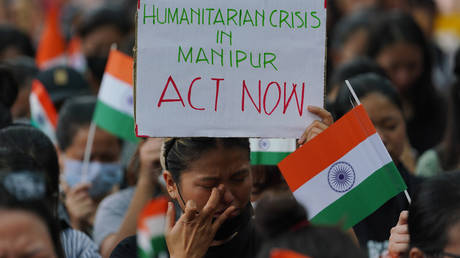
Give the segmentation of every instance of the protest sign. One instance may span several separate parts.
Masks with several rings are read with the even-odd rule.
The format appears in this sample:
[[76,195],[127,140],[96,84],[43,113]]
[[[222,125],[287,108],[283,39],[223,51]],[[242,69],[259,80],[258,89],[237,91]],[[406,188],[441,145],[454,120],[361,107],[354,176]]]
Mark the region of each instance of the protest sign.
[[293,138],[299,137],[305,128],[315,117],[306,110],[308,105],[323,106],[324,87],[326,11],[324,0],[299,0],[281,1],[277,0],[249,1],[200,0],[192,1],[166,0],[140,0],[138,6],[135,101],[135,115],[138,136],[164,137],[169,136],[183,137],[192,136],[225,137],[270,137]]

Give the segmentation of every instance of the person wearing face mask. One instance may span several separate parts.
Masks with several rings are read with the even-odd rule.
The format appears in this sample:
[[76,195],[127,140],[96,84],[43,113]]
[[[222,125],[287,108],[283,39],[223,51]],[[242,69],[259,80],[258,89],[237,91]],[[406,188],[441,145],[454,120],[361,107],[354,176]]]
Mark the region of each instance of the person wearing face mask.
[[[165,234],[166,242],[170,257],[179,258],[218,258],[236,257],[245,258],[252,258],[256,256],[261,244],[261,236],[255,232],[253,217],[253,209],[250,202],[251,192],[253,186],[251,173],[249,141],[247,138],[167,138],[163,144],[161,156],[161,162],[163,169],[163,177],[166,183],[166,189],[173,202],[168,203],[168,210],[166,216]],[[320,117],[323,121],[317,121],[309,127],[300,139],[298,144],[302,144],[317,135],[317,131],[332,124],[332,115],[324,109],[309,107],[309,111]],[[110,257],[137,257],[136,235],[125,239],[115,248]],[[176,220],[176,213],[181,215]]]
[[[409,195],[413,197],[416,195],[416,190],[421,180],[409,173],[401,161],[405,142],[407,141],[406,126],[403,114],[401,102],[398,93],[389,80],[376,74],[370,73],[355,76],[349,80],[356,94],[369,116],[390,155],[398,169],[408,188]],[[362,248],[368,249],[369,257],[378,257],[387,249],[390,230],[398,220],[400,212],[407,209],[410,206],[403,192],[391,199],[369,216],[354,227],[354,230]],[[350,102],[351,95],[347,87],[344,83],[340,88],[335,105],[335,111],[338,118],[353,108]]]
[[92,9],[85,13],[81,23],[78,28],[78,35],[81,40],[81,49],[86,61],[87,69],[87,78],[91,85],[93,92],[97,93],[101,83],[111,46],[115,43],[120,46],[126,36],[133,28],[132,23],[129,18],[127,11],[115,5],[108,4],[101,7]]
[[137,220],[141,213],[145,205],[149,203],[151,199],[165,194],[164,187],[160,184],[158,179],[161,173],[160,155],[163,138],[148,138],[141,141],[138,145],[137,149],[127,167],[126,176],[129,187],[109,196],[102,201],[97,210],[94,225],[93,239],[99,247],[100,252],[103,257],[108,257],[115,246],[123,239],[136,233],[137,229]]
[[68,100],[63,106],[60,112],[56,134],[58,143],[59,159],[61,170],[61,187],[65,196],[65,205],[69,214],[72,227],[90,234],[92,229],[95,212],[100,201],[106,196],[115,190],[117,186],[121,183],[123,176],[122,168],[119,162],[121,151],[121,141],[115,136],[97,127],[95,133],[86,176],[82,175],[83,165],[83,160],[91,121],[96,102],[96,97],[85,96]]

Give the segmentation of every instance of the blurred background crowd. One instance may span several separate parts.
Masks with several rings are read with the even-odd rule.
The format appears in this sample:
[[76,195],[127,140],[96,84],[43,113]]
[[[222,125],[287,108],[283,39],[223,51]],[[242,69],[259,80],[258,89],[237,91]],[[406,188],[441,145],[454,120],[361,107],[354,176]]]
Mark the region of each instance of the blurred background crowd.
[[[8,252],[35,257],[108,257],[120,241],[136,233],[138,216],[144,206],[152,197],[166,194],[165,185],[161,178],[160,152],[162,139],[142,139],[139,143],[127,142],[100,128],[96,129],[88,169],[88,183],[82,184],[81,173],[88,134],[109,53],[114,43],[120,51],[132,57],[135,44],[135,15],[138,3],[134,0],[0,0],[0,257],[30,257],[1,255]],[[325,85],[326,100],[325,107],[337,119],[350,109],[350,97],[343,80],[349,79],[412,193],[416,197],[421,180],[460,168],[460,0],[328,0],[327,5],[327,73]],[[261,231],[270,238],[282,234],[280,218],[288,218],[293,222],[284,226],[289,228],[306,217],[305,211],[295,203],[279,199],[281,193],[289,191],[277,167],[260,165],[252,167],[253,182],[250,200],[254,207],[264,195],[272,201],[258,205]],[[389,250],[390,228],[397,225],[401,211],[410,208],[400,195],[354,228],[355,239],[370,257],[379,257]],[[358,257],[356,252],[344,253],[341,244],[335,248],[317,248],[326,241],[339,241],[346,247],[348,236],[312,227],[300,248],[312,257]],[[34,82],[46,88],[58,116],[54,117],[55,135],[38,129],[45,118],[31,116],[31,98]],[[451,199],[444,207],[436,207],[440,212],[448,210],[460,199]],[[451,190],[452,198],[460,189],[459,176],[448,179],[459,186]],[[296,242],[287,238],[277,244],[285,246]],[[29,242],[17,241],[26,234]],[[435,239],[444,232],[431,232]],[[456,221],[449,220],[443,230]],[[413,234],[429,235],[426,231]],[[444,248],[442,242],[434,248]],[[418,205],[430,205],[422,201]],[[43,256],[33,256],[34,252]]]

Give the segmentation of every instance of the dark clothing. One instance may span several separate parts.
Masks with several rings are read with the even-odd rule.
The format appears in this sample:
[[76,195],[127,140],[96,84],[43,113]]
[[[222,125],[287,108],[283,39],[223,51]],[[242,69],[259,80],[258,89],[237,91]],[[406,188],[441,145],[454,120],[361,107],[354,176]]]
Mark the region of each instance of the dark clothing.
[[[256,233],[253,221],[252,221],[244,228],[230,241],[222,245],[210,247],[204,258],[232,258],[236,257],[241,258],[251,258],[256,257],[258,251],[261,245],[261,237]],[[119,243],[110,256],[112,258],[137,258],[137,249],[136,236],[131,236]]]
[[406,117],[407,133],[411,146],[417,150],[418,154],[422,154],[427,150],[436,146],[440,143],[443,138],[447,124],[447,117],[448,111],[446,99],[433,88],[431,92],[424,92],[422,97],[419,95],[423,92],[413,92],[413,115],[410,117]]
[[[355,233],[359,240],[361,247],[368,250],[370,257],[375,257],[379,255],[388,248],[387,247],[391,228],[397,224],[401,211],[408,209],[409,204],[404,192],[402,192],[388,201],[377,210],[361,222],[354,226]],[[408,188],[409,195],[413,197],[416,193],[418,186],[421,182],[421,179],[409,173],[402,165],[398,165],[398,169]]]

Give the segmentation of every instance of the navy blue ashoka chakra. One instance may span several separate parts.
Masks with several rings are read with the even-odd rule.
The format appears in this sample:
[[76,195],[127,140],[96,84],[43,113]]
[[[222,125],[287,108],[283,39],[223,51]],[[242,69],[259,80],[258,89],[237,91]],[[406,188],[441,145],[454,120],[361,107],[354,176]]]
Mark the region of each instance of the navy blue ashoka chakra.
[[355,182],[356,177],[355,172],[353,168],[350,164],[346,162],[341,161],[336,163],[331,166],[328,172],[328,181],[329,185],[333,190],[337,192],[342,193],[346,192],[352,188]]

